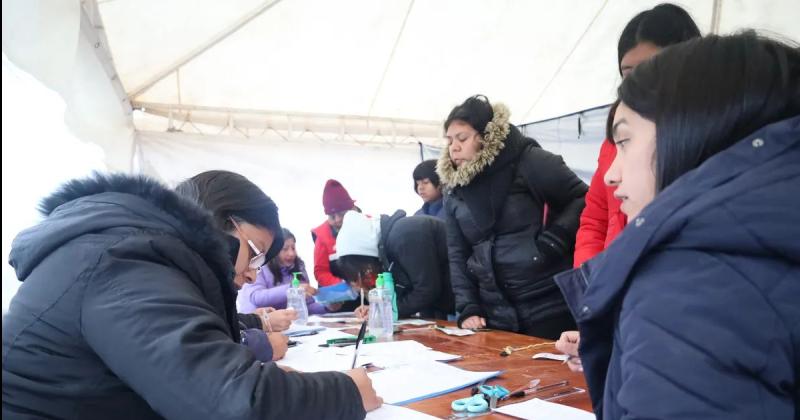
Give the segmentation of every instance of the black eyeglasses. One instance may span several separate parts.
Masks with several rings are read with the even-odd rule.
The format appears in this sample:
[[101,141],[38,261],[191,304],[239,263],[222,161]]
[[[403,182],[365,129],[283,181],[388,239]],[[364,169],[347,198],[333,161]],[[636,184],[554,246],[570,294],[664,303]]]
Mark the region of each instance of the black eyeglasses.
[[233,217],[229,217],[234,226],[239,234],[248,244],[252,250],[256,255],[250,259],[248,267],[255,270],[260,270],[262,266],[266,264],[267,261],[265,252],[260,251],[256,245],[245,234],[238,223],[237,223]]

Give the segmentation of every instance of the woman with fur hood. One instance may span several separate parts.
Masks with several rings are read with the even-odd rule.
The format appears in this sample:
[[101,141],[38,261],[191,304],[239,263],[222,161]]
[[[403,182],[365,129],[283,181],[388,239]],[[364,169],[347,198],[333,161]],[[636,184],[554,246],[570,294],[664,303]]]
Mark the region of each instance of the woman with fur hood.
[[571,267],[575,237],[587,187],[565,164],[561,158],[542,149],[535,140],[523,136],[518,129],[509,123],[509,110],[502,104],[491,104],[485,96],[472,96],[451,111],[444,125],[448,146],[437,163],[437,171],[447,194],[445,205],[451,278],[455,295],[459,326],[466,328],[488,327],[548,338],[557,338],[561,331],[574,327],[574,322],[553,280],[553,275]]

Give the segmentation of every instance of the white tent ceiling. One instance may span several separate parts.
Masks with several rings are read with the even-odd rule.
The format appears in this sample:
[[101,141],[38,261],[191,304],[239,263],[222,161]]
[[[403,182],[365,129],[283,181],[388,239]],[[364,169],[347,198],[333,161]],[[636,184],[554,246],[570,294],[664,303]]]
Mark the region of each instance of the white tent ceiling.
[[[510,0],[502,1],[458,0],[421,1],[327,0],[99,0],[97,5],[117,73],[135,108],[143,108],[149,113],[198,123],[279,130],[366,134],[382,130],[383,135],[439,138],[440,123],[454,104],[477,92],[510,105],[515,123],[530,122],[610,102],[619,79],[616,69],[616,41],[625,23],[635,14],[659,1],[625,0]],[[678,2],[692,14],[703,32],[727,33],[747,26],[778,33],[800,40],[800,3],[796,0],[702,0]],[[135,120],[138,129],[153,129],[152,119],[143,117]]]

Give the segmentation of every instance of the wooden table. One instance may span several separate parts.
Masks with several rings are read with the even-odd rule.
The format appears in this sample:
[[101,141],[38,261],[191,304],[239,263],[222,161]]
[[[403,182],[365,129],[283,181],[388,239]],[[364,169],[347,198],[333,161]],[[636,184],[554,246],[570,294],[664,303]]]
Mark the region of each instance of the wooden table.
[[[569,385],[586,389],[585,379],[581,373],[572,373],[566,365],[558,361],[531,359],[532,354],[543,352],[556,352],[553,345],[549,345],[515,352],[505,357],[500,356],[501,350],[506,346],[519,347],[532,344],[546,343],[548,340],[497,330],[482,332],[463,337],[451,336],[433,329],[419,329],[419,327],[403,326],[402,329],[414,331],[398,332],[393,336],[393,340],[415,340],[436,350],[448,353],[462,355],[462,359],[448,363],[465,370],[482,371],[504,370],[501,375],[486,382],[487,385],[500,385],[510,390],[517,388],[536,378],[541,378],[541,386],[565,380],[569,380]],[[441,418],[446,418],[452,414],[450,405],[453,400],[470,396],[470,387],[451,393],[409,404],[406,407]],[[564,397],[553,402],[591,411],[591,405],[588,392]],[[478,418],[483,419],[508,419],[513,418],[496,412]],[[536,396],[525,397],[501,402],[498,406],[525,401]],[[453,323],[438,321],[439,326],[454,326]]]

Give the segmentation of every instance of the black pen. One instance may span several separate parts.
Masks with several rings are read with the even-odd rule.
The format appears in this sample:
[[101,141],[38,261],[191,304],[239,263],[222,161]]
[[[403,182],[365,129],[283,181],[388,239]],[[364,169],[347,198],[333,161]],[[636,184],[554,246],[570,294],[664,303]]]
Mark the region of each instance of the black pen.
[[568,385],[569,381],[568,380],[564,380],[559,382],[540,387],[535,387],[515,392],[507,396],[506,398],[512,398],[521,397],[535,393],[538,393],[545,390],[554,388]]
[[355,369],[358,352],[360,342],[362,341],[365,335],[367,323],[366,319],[365,321],[363,321],[356,340],[352,365],[351,369]]

